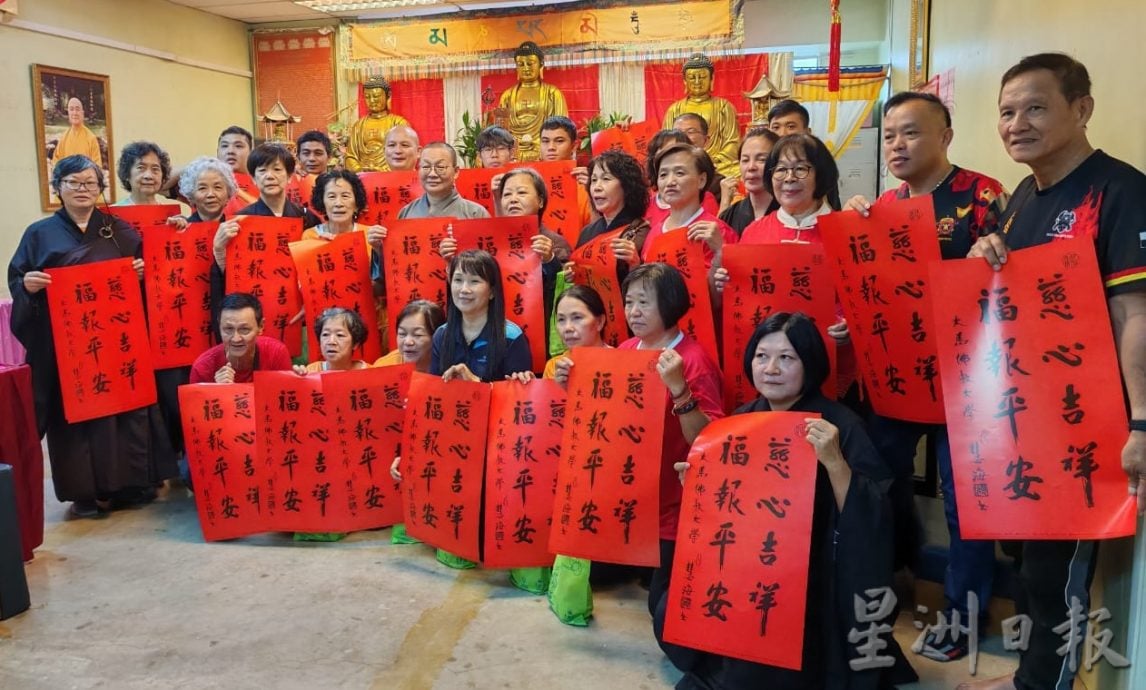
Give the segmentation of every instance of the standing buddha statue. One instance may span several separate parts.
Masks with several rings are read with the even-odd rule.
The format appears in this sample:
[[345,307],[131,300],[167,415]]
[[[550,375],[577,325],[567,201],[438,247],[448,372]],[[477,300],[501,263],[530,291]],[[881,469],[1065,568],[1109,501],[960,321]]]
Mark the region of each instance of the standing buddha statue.
[[542,81],[544,58],[540,48],[533,41],[526,41],[519,46],[514,53],[518,82],[502,93],[498,104],[507,114],[506,127],[517,141],[517,160],[525,162],[540,160],[540,139],[541,127],[546,118],[556,115],[567,116],[568,111],[564,95],[557,87]]
[[374,77],[364,83],[363,94],[368,111],[367,115],[354,123],[349,129],[345,165],[351,172],[388,171],[389,167],[384,155],[386,134],[395,126],[408,124],[406,119],[389,111],[391,88],[387,80],[382,77]]
[[712,96],[712,87],[714,67],[710,59],[702,53],[695,53],[684,63],[682,71],[687,97],[672,104],[667,110],[663,119],[663,129],[672,129],[674,121],[683,114],[692,113],[703,117],[707,123],[709,140],[706,149],[712,159],[718,173],[727,176],[739,175],[738,162],[739,135],[736,110],[728,100]]

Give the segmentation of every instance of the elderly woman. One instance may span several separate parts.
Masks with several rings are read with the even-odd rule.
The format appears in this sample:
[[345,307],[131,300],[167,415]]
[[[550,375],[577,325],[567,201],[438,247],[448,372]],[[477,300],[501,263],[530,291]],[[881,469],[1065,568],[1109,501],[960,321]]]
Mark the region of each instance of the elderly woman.
[[320,346],[322,358],[305,366],[297,365],[292,368],[299,374],[333,371],[345,371],[369,368],[370,364],[354,357],[355,351],[361,347],[366,340],[367,335],[366,326],[358,313],[350,309],[338,307],[325,309],[316,319],[313,329]]
[[[761,397],[738,408],[733,414],[774,411],[796,411],[818,414],[806,419],[805,441],[813,447],[818,461],[811,537],[801,671],[795,671],[692,650],[662,641],[667,594],[657,602],[653,628],[667,655],[686,674],[676,687],[682,689],[750,687],[858,689],[882,687],[881,669],[854,671],[848,665],[856,647],[848,639],[848,631],[864,627],[855,619],[855,597],[867,597],[866,591],[892,586],[892,534],[890,505],[886,493],[892,476],[878,455],[858,416],[837,402],[826,399],[819,390],[830,369],[826,348],[816,326],[803,314],[776,313],[758,326],[746,346],[743,367]],[[894,653],[900,651],[890,635],[885,636]],[[690,467],[684,461],[676,467],[683,474]]]
[[181,195],[189,201],[194,210],[187,218],[187,222],[225,222],[224,209],[234,196],[238,188],[231,167],[213,157],[199,157],[190,162],[182,171],[179,180],[179,190]]
[[13,299],[11,329],[27,351],[27,361],[32,371],[35,405],[40,434],[46,433],[54,487],[58,500],[72,502],[69,512],[72,517],[94,517],[111,508],[113,499],[131,502],[154,498],[156,485],[178,473],[157,405],[73,424],[64,418],[56,358],[45,290],[51,286],[51,278],[44,269],[85,264],[134,256],[137,271],[142,271],[140,236],[129,226],[95,208],[106,185],[101,169],[91,160],[79,154],[63,158],[52,168],[51,185],[63,206],[52,215],[27,227],[8,268],[9,289]]
[[184,211],[182,203],[164,196],[160,192],[167,186],[171,173],[171,164],[168,154],[156,144],[148,141],[138,141],[127,144],[122,150],[117,166],[117,174],[123,188],[130,194],[119,201],[115,205],[167,205],[178,204]]
[[[656,157],[662,151],[676,144],[692,145],[692,141],[685,132],[675,129],[658,131],[649,141],[646,154],[646,172],[649,185],[648,195],[650,200],[646,214],[646,218],[653,227],[659,224],[670,214],[670,207],[659,192],[655,164]],[[711,190],[716,175],[714,167],[714,176],[709,182],[702,199],[701,205],[713,214],[719,213],[719,201]]]
[[777,210],[747,226],[741,235],[741,242],[748,244],[775,244],[785,242],[821,242],[816,224],[819,217],[835,210],[829,201],[830,192],[838,189],[839,171],[833,156],[820,139],[808,134],[793,134],[781,138],[773,147],[764,170],[764,183],[766,190],[778,204]]
[[414,363],[416,372],[429,373],[431,366],[432,338],[437,329],[445,323],[445,314],[440,306],[427,300],[414,300],[405,306],[399,314],[397,319],[396,336],[397,348],[375,361],[374,366],[386,366],[407,363]]
[[[739,235],[753,222],[762,218],[776,208],[775,201],[770,192],[764,174],[769,156],[778,138],[777,134],[762,126],[750,129],[742,139],[739,150],[739,177],[727,177],[721,181],[722,200],[719,218],[726,223]],[[742,200],[732,202],[738,183],[743,183],[746,195]]]

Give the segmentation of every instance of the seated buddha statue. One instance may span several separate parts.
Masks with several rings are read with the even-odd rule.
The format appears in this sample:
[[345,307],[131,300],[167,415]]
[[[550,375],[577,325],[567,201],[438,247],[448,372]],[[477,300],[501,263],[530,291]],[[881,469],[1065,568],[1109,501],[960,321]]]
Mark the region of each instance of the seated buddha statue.
[[389,111],[391,88],[387,80],[381,77],[374,77],[364,83],[363,92],[368,114],[354,123],[349,130],[345,164],[346,168],[353,172],[380,171],[388,171],[389,167],[384,155],[386,134],[395,126],[408,124],[406,119]]
[[714,67],[710,59],[702,53],[695,53],[684,63],[682,71],[687,97],[672,104],[665,113],[663,120],[663,129],[672,129],[674,121],[683,114],[691,113],[701,116],[708,125],[708,143],[705,149],[712,159],[718,173],[727,176],[739,175],[738,162],[739,134],[736,110],[729,101],[712,95]]
[[527,40],[517,48],[514,54],[518,82],[501,94],[499,107],[504,109],[507,115],[506,127],[517,141],[517,160],[524,162],[540,160],[540,137],[542,124],[548,117],[556,115],[567,116],[568,110],[564,96],[558,88],[541,80],[545,58],[537,44]]

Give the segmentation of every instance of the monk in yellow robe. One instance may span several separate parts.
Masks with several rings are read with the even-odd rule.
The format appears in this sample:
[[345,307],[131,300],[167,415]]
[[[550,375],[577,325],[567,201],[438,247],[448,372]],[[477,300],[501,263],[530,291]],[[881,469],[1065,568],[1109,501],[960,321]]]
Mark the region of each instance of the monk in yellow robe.
[[365,83],[363,92],[369,115],[355,122],[350,128],[346,153],[345,167],[352,172],[385,171],[390,170],[385,154],[385,145],[386,137],[390,130],[396,126],[409,124],[406,119],[389,111],[391,88],[387,80],[381,77],[375,77]]
[[72,98],[68,101],[67,108],[69,127],[58,139],[51,161],[53,166],[60,160],[70,155],[83,155],[89,158],[100,168],[104,168],[99,140],[95,135],[84,123],[85,116],[82,102],[76,98]]
[[568,116],[568,109],[564,95],[558,88],[542,80],[544,56],[537,44],[527,40],[519,46],[514,54],[518,80],[517,84],[503,92],[500,98],[499,107],[507,111],[507,127],[517,143],[517,160],[524,162],[540,160],[540,140],[542,124],[551,116]]
[[725,176],[739,175],[738,162],[739,134],[736,110],[728,100],[712,96],[712,86],[714,67],[710,59],[702,53],[695,53],[685,63],[682,70],[687,96],[671,105],[663,117],[663,129],[672,129],[675,120],[682,115],[690,113],[698,115],[707,122],[709,140],[705,149],[712,159],[718,173]]

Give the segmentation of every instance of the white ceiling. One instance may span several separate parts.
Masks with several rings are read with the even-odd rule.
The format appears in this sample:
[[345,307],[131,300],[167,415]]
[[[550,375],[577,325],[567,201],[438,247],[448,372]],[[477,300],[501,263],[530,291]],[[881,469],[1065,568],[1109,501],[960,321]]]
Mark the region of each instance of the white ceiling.
[[333,12],[323,12],[299,5],[289,0],[169,0],[174,3],[250,24],[299,21],[311,21],[335,18],[348,19],[393,19],[498,8],[526,8],[546,5],[563,4],[575,0],[442,0],[434,4],[378,10],[364,10]]

